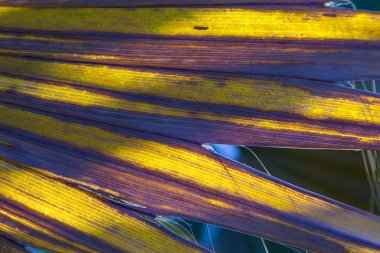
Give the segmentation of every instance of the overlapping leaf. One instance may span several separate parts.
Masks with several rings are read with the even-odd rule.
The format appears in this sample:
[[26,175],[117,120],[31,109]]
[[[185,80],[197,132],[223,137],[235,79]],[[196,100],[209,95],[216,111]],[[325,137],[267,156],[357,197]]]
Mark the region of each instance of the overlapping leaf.
[[14,242],[10,240],[7,238],[0,236],[0,249],[2,253],[26,253],[27,251],[22,247]]
[[0,5],[7,6],[29,6],[36,7],[57,6],[61,7],[78,6],[80,7],[85,6],[98,6],[103,7],[107,6],[114,7],[131,7],[154,6],[173,6],[177,5],[181,6],[190,5],[194,5],[198,6],[205,5],[211,5],[215,6],[219,5],[242,4],[248,4],[246,5],[255,4],[309,4],[307,5],[315,4],[322,5],[327,1],[321,0],[211,0],[207,1],[197,0],[1,0]]
[[151,71],[114,67],[30,60],[2,57],[0,63],[3,72],[17,76],[0,76],[1,101],[5,102],[111,124],[188,140],[199,143],[222,143],[293,147],[326,148],[380,148],[379,126],[380,122],[380,97],[366,93],[313,81],[304,81],[292,79],[275,79],[261,76],[251,77],[180,72]]
[[180,239],[148,222],[129,212],[109,203],[102,202],[93,196],[73,187],[35,172],[31,169],[8,161],[1,158],[0,163],[0,234],[11,237],[21,245],[27,245],[47,249],[56,252],[193,252],[204,252],[205,250]]
[[[1,154],[15,160],[45,169],[40,172],[94,189],[100,189],[145,207],[143,211],[148,213],[185,217],[215,224],[273,239],[280,237],[288,243],[319,251],[343,251],[361,248],[378,248],[379,232],[379,218],[307,192],[233,162],[209,152],[193,144],[139,132],[52,114],[28,112],[21,108],[1,106],[2,142],[6,144],[1,146]],[[315,240],[321,241],[317,246]],[[283,236],[284,230],[288,236]]]
[[[370,12],[357,12],[327,8],[313,8],[302,5],[261,5],[253,7],[241,6],[206,8],[137,8],[133,9],[113,8],[38,8],[0,7],[0,20],[1,24],[0,53],[51,59],[151,67],[185,69],[204,71],[247,73],[325,80],[344,80],[375,79],[380,77],[378,70],[380,27],[379,22],[380,14]],[[108,5],[110,1],[83,1],[83,4]],[[80,1],[51,2],[57,4],[80,5]],[[162,1],[139,1],[140,5],[160,3],[166,4]],[[132,1],[117,1],[120,5],[137,4]],[[27,1],[32,6],[40,1]],[[180,6],[186,3],[176,1]],[[311,1],[298,1],[305,4]]]
[[[289,147],[377,149],[380,145],[380,97],[334,85],[331,80],[378,77],[380,28],[379,14],[347,11],[300,5],[245,6],[167,7],[172,1],[142,1],[137,4],[148,6],[162,6],[130,9],[109,7],[136,5],[137,2],[69,1],[37,1],[0,1],[0,5],[18,5],[30,7],[0,7],[0,155],[4,157],[0,171],[1,234],[21,245],[30,245],[55,250],[115,252],[204,250],[157,228],[120,207],[99,200],[65,183],[77,185],[119,197],[136,204],[127,208],[153,215],[170,215],[207,222],[320,252],[378,252],[380,248],[380,221],[378,217],[298,188],[203,149],[201,143],[226,143]],[[259,3],[257,1],[214,1],[209,4]],[[322,1],[297,1],[296,3],[320,4]],[[352,62],[359,54],[365,57],[360,63]],[[12,241],[6,239],[1,245],[10,246]],[[44,4],[55,7],[40,8]],[[189,1],[190,6],[200,2]]]

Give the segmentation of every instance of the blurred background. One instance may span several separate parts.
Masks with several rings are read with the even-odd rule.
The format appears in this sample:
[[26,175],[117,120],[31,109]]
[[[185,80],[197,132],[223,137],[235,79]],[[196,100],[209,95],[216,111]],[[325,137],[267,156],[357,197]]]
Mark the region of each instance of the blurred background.
[[380,9],[380,1],[378,0],[353,0],[355,1],[351,1],[355,4],[358,9],[371,10],[379,11]]

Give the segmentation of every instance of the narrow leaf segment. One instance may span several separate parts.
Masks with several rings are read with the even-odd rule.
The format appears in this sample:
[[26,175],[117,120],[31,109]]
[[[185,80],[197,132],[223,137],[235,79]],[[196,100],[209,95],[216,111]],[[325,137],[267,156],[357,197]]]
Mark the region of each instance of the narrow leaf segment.
[[0,76],[0,101],[101,122],[187,140],[199,143],[219,143],[259,145],[266,146],[322,148],[360,148],[375,149],[380,147],[380,96],[320,82],[257,76],[245,76],[206,74],[198,74],[191,72],[152,71],[130,68],[33,60],[5,57],[0,57],[1,72],[9,74]]
[[194,219],[214,224],[317,251],[328,252],[347,252],[355,250],[359,252],[368,252],[379,250],[380,221],[378,217],[308,192],[211,153],[196,145],[163,137],[110,126],[52,114],[31,112],[24,109],[6,106],[1,106],[0,113],[2,131],[0,153],[14,160],[38,167],[37,170],[41,173],[112,194],[145,207],[141,209],[145,212]]
[[202,252],[206,251],[158,227],[151,223],[141,219],[132,213],[114,205],[100,200],[81,190],[39,174],[27,167],[14,163],[2,158],[0,164],[0,234],[10,237],[22,245],[36,247],[51,250],[55,252],[167,252]]

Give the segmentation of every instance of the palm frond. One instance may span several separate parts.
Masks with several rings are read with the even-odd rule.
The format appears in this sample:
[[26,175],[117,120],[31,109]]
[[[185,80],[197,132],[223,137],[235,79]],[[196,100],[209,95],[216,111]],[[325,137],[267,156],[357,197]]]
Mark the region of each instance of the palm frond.
[[[61,252],[202,252],[208,250],[167,230],[167,217],[175,216],[216,225],[319,252],[380,252],[380,217],[297,187],[205,149],[200,144],[215,143],[287,147],[349,149],[380,149],[380,96],[337,85],[347,80],[379,78],[380,13],[325,8],[320,0],[292,1],[273,0],[269,2],[241,0],[211,1],[204,7],[200,1],[90,1],[82,0],[60,1],[4,1],[0,3],[0,219],[0,246],[14,253],[26,246]],[[353,61],[360,55],[363,61]]]

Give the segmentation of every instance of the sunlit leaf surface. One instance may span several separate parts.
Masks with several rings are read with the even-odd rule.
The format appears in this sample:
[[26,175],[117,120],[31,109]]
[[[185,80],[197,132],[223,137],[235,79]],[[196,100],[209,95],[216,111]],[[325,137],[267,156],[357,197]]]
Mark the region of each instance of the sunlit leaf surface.
[[1,159],[0,164],[0,204],[0,233],[13,238],[23,245],[30,245],[51,250],[57,252],[193,252],[203,252],[203,250],[195,247],[184,241],[180,242],[178,238],[129,212],[109,203],[103,202],[78,189],[37,173],[30,169],[16,164]]
[[363,92],[320,82],[291,79],[281,80],[262,76],[250,78],[230,75],[198,74],[184,72],[150,71],[125,68],[32,60],[4,57],[0,59],[1,70],[13,76],[0,76],[0,88],[3,92],[2,101],[10,103],[116,125],[188,140],[199,143],[221,143],[292,147],[327,148],[380,148],[380,135],[378,129],[380,122],[380,97]]
[[[207,250],[165,228],[165,216],[174,216],[212,224],[319,252],[380,252],[380,218],[376,216],[299,188],[207,150],[201,144],[214,143],[284,147],[350,149],[380,149],[380,96],[341,86],[344,80],[379,78],[380,15],[374,12],[352,11],[323,7],[322,1],[249,1],[245,0],[211,1],[201,8],[198,1],[90,1],[82,0],[60,1],[4,1],[0,3],[0,157],[0,246],[7,252],[21,252],[28,246],[60,252],[201,252]],[[358,56],[364,58],[360,62],[354,61]],[[118,203],[111,203],[105,196],[110,198]]]

